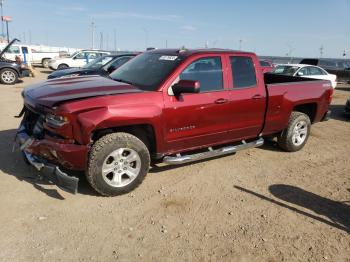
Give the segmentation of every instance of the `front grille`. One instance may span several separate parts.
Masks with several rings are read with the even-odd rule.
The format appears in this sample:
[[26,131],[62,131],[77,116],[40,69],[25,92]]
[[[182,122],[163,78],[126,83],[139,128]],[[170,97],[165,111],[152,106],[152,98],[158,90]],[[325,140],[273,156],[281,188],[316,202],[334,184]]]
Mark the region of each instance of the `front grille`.
[[25,108],[25,112],[23,120],[23,124],[25,128],[28,135],[35,137],[33,138],[41,139],[44,137],[44,133],[43,124],[45,120],[45,115],[34,111],[30,108],[26,106]]

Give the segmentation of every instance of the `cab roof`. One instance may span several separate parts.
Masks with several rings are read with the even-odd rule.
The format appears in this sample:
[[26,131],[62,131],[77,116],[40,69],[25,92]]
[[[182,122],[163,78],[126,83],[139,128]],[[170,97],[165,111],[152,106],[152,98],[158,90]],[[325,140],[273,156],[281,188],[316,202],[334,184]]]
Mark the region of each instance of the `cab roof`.
[[155,49],[147,52],[151,53],[162,54],[172,56],[181,56],[186,57],[197,54],[228,54],[226,53],[233,54],[246,54],[251,55],[255,53],[250,52],[240,51],[228,49],[211,48],[207,48],[205,49]]

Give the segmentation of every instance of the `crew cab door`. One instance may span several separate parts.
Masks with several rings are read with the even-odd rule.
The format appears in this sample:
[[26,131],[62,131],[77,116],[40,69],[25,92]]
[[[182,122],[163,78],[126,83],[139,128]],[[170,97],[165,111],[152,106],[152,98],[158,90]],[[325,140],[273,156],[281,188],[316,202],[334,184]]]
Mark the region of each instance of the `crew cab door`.
[[182,151],[188,149],[214,144],[227,139],[227,132],[229,128],[229,123],[228,118],[230,117],[229,106],[229,95],[227,89],[225,89],[225,80],[223,72],[223,65],[222,60],[223,56],[219,55],[208,56],[197,58],[193,58],[181,66],[179,73],[175,78],[172,84],[176,83],[180,80],[192,80],[200,82],[200,93],[190,94],[182,94],[176,98],[172,93],[171,84],[164,93],[164,101],[165,105],[163,114],[164,128],[164,135],[166,142],[168,152]]
[[233,140],[238,140],[257,137],[261,131],[263,126],[266,106],[266,90],[264,84],[262,71],[261,73],[259,62],[254,55],[246,54],[238,55],[227,55],[226,58],[228,60],[229,68],[229,108],[230,116],[227,120],[230,126],[229,137]]

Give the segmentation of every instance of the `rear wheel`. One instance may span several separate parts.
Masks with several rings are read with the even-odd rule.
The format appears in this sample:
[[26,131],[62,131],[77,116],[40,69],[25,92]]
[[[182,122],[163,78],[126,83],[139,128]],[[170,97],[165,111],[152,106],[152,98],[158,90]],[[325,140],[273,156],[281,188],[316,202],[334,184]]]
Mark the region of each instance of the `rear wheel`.
[[114,133],[103,136],[93,146],[90,153],[88,167],[86,175],[87,179],[92,187],[100,194],[106,196],[114,196],[126,193],[134,189],[142,182],[148,171],[150,163],[150,155],[146,145],[139,138],[127,133]]
[[310,134],[311,124],[310,118],[306,114],[299,112],[292,112],[289,120],[288,127],[284,130],[282,132],[278,138],[278,143],[280,147],[286,151],[291,152],[298,151],[304,147],[307,141]]
[[0,71],[0,81],[2,84],[11,85],[15,84],[18,80],[18,75],[16,71],[10,68],[5,68]]

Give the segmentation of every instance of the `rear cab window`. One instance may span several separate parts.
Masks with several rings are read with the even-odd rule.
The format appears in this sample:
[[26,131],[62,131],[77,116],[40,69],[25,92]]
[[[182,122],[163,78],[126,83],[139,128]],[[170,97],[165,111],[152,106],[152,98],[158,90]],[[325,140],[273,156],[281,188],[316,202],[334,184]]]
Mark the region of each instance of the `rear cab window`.
[[251,56],[230,56],[229,59],[231,67],[233,87],[232,85],[232,89],[251,88],[256,87],[257,83],[256,72],[254,62]]

